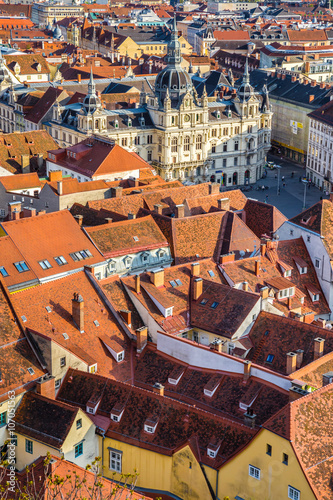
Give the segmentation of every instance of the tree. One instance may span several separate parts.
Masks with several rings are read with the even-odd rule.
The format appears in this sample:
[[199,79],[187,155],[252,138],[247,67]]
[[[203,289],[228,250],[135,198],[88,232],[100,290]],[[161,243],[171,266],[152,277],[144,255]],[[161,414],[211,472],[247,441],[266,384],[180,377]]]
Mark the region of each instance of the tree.
[[46,457],[40,457],[31,465],[26,467],[25,471],[12,473],[11,465],[8,460],[3,460],[0,464],[0,492],[1,500],[125,500],[129,499],[136,500],[146,498],[134,491],[139,473],[127,474],[122,474],[119,482],[103,478],[100,469],[100,458],[96,458],[93,462],[84,469],[76,465],[48,454]]

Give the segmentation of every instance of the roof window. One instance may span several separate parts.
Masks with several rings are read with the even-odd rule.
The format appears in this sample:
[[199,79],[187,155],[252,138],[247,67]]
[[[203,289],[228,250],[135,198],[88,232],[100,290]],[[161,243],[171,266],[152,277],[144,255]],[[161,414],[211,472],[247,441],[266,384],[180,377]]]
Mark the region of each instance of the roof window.
[[71,253],[70,255],[71,257],[74,261],[78,261],[90,258],[92,255],[90,251],[88,250],[82,250],[80,251]]
[[177,285],[178,286],[182,286],[182,284],[181,280],[177,279],[175,280]]
[[211,270],[209,270],[208,273],[210,277],[215,277],[215,273]]
[[133,237],[133,238],[135,242],[138,242],[139,240],[140,239],[136,236]]
[[26,261],[19,261],[21,262],[14,263],[14,265],[16,268],[20,273],[23,272],[28,271],[29,269],[26,263],[24,262]]
[[201,300],[203,301],[200,302],[200,305],[206,305],[208,301],[209,300],[205,298]]
[[28,370],[28,371],[30,375],[34,375],[35,372],[34,372],[33,368],[29,367]]
[[62,256],[56,256],[58,257],[54,257],[54,259],[59,266],[61,266],[67,264],[67,263],[66,259]]
[[212,309],[216,309],[219,304],[219,302],[214,301],[211,306]]
[[8,272],[6,270],[2,265],[0,268],[0,272],[3,277],[5,277],[9,276]]
[[175,281],[174,280],[170,280],[172,281],[169,281],[170,285],[174,288],[178,286],[177,285]]
[[50,312],[51,314],[52,310],[50,306],[46,306],[46,310],[49,314]]
[[52,267],[48,260],[46,258],[45,260],[39,261],[39,265],[41,266],[43,270],[46,270],[52,268]]
[[269,354],[266,359],[267,364],[268,363],[272,363],[274,359],[274,355],[270,354]]
[[64,333],[62,334],[65,340],[68,340],[69,338],[68,334],[66,333]]

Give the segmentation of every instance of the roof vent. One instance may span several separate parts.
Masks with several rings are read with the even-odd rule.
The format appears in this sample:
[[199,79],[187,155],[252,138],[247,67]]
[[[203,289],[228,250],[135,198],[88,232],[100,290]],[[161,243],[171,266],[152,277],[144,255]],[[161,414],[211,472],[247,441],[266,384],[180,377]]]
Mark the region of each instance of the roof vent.
[[46,310],[49,314],[50,312],[51,314],[52,310],[50,306],[46,306]]

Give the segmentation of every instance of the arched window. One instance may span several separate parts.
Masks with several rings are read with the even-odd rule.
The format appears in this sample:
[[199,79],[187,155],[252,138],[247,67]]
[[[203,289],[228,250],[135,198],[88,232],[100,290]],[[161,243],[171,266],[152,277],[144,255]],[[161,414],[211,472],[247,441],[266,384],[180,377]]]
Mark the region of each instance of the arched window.
[[202,148],[202,136],[200,135],[199,134],[196,138],[196,150],[201,150]]
[[190,151],[190,136],[185,136],[184,139],[184,151]]
[[175,137],[173,137],[171,143],[171,151],[172,153],[176,153],[178,149],[178,139]]

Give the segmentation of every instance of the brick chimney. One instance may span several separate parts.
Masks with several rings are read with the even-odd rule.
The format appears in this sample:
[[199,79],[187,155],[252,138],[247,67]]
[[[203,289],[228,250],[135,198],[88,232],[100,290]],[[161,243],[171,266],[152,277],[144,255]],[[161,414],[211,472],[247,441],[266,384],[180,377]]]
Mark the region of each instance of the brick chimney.
[[286,79],[286,75],[284,72],[281,77],[282,80],[285,80]]
[[296,369],[297,354],[294,352],[290,352],[288,353],[287,354],[287,364],[286,371],[288,375],[294,372]]
[[244,424],[252,428],[255,428],[255,422],[256,416],[251,408],[250,409],[249,407],[244,415]]
[[249,285],[248,287],[248,282],[246,281],[245,280],[242,284],[242,288],[244,291],[248,291]]
[[310,82],[311,87],[316,87],[317,83],[315,80],[311,80],[311,84]]
[[325,339],[318,337],[314,339],[314,360],[318,359],[323,356],[324,350]]
[[62,171],[60,170],[56,170],[58,171],[50,171],[49,174],[49,180],[50,182],[54,182],[61,181],[62,179]]
[[78,83],[81,83],[81,73],[78,73],[77,76]]
[[218,205],[218,208],[221,210],[229,211],[230,209],[230,202],[229,198],[222,198],[217,201]]
[[291,79],[291,82],[294,83],[297,81],[297,78],[294,74]]
[[235,260],[235,256],[234,252],[229,252],[231,253],[225,254],[220,256],[219,263],[222,265],[227,263],[232,262]]
[[164,286],[164,269],[159,269],[157,270],[153,270],[151,273],[151,282],[158,288]]
[[138,353],[141,353],[146,345],[147,345],[148,334],[148,330],[146,326],[144,326],[136,330],[137,350]]
[[127,310],[120,310],[120,314],[125,322],[130,329],[131,327],[131,311]]
[[250,378],[251,374],[251,365],[252,365],[251,361],[247,360],[244,362],[244,366],[243,381],[245,382]]
[[163,207],[163,205],[159,204],[155,204],[154,206],[154,210],[157,214],[162,215]]
[[214,183],[210,183],[209,188],[209,194],[218,194],[220,191],[220,184],[216,182],[212,182]]
[[264,257],[266,253],[266,243],[264,242],[262,242],[260,248],[261,256],[263,256]]
[[17,202],[12,202],[8,203],[9,217],[10,220],[17,220],[20,218],[21,208],[21,201],[15,201]]
[[72,301],[72,318],[81,333],[85,332],[84,331],[84,302],[82,296],[77,293],[74,293]]
[[63,193],[63,185],[62,180],[58,181],[57,182],[57,192],[60,197]]
[[203,282],[202,278],[195,278],[193,284],[193,300],[198,300],[198,298],[202,295],[203,287]]
[[46,397],[50,399],[55,399],[55,377],[54,377],[50,375],[44,375],[37,381],[36,386],[36,393]]
[[30,156],[26,154],[22,154],[24,155],[21,155],[21,169],[22,173],[30,173]]
[[111,187],[111,197],[114,198],[118,198],[122,196],[122,192],[123,188],[121,186]]
[[135,290],[138,295],[140,292],[140,276],[138,273],[135,277]]
[[269,295],[269,288],[266,286],[265,286],[260,289],[260,295],[263,300],[267,299]]
[[82,226],[83,218],[83,216],[79,214],[77,215],[75,215],[74,218],[75,218],[77,222],[80,227]]
[[184,218],[185,216],[185,205],[183,204],[178,204],[180,205],[176,205],[175,210],[175,214],[176,218]]
[[191,264],[191,276],[192,276],[196,277],[200,275],[200,264],[199,262],[195,262]]
[[161,384],[157,382],[153,385],[153,392],[160,395],[160,396],[164,396],[164,386]]
[[299,348],[296,352],[297,357],[296,358],[296,364],[298,370],[301,366],[303,361],[304,350],[300,349]]
[[255,275],[258,277],[260,274],[260,262],[261,261],[257,260],[255,262]]
[[106,225],[107,224],[112,224],[113,220],[112,218],[109,217],[105,218]]

